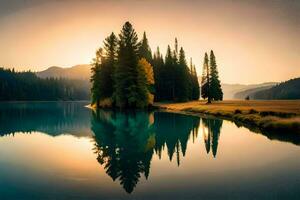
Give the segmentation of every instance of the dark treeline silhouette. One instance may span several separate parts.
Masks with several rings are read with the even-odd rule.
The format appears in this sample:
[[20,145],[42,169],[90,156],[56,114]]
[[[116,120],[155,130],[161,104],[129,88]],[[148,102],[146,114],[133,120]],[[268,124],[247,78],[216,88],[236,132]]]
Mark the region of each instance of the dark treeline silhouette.
[[145,32],[141,41],[138,41],[137,33],[129,22],[126,22],[123,27],[118,37],[113,33],[104,40],[104,47],[97,50],[95,59],[93,61],[92,75],[91,79],[92,85],[92,103],[99,107],[104,106],[110,107],[131,108],[143,108],[151,105],[154,101],[182,101],[195,100],[199,99],[199,85],[195,65],[191,62],[188,66],[183,48],[179,49],[177,39],[175,39],[175,49],[172,51],[169,45],[164,59],[158,48],[153,55]]
[[175,49],[172,51],[170,46],[167,47],[167,51],[166,55],[164,59],[158,47],[156,52],[154,54],[153,59],[151,63],[153,63],[155,82],[155,101],[177,101],[182,102],[192,100],[199,100],[200,90],[197,75],[196,68],[194,64],[190,60],[190,64],[189,68],[187,63],[184,49],[182,47],[178,51],[178,42],[176,37],[175,40]]
[[[93,113],[92,128],[94,135],[95,146],[94,150],[97,155],[98,162],[103,165],[106,172],[114,181],[118,180],[127,193],[131,193],[136,186],[140,178],[143,176],[147,179],[149,175],[151,161],[155,152],[161,160],[162,155],[162,151],[167,151],[170,162],[174,160],[179,167],[182,155],[184,157],[186,153],[188,140],[197,138],[198,130],[200,123],[200,117],[183,115],[173,113],[157,112],[151,113],[140,111],[115,112],[111,111],[98,110]],[[216,156],[220,131],[222,124],[222,120],[213,120],[207,119],[203,124],[209,132],[211,144],[214,156]]]
[[34,73],[30,72],[16,72],[13,70],[8,69],[0,68],[0,101],[5,101],[36,100],[46,101],[63,100],[89,100],[90,98],[89,85],[87,81],[81,80],[73,80],[58,78],[48,78],[44,79],[37,77]]
[[28,103],[24,102],[20,102],[16,103],[0,103],[0,136],[8,135],[22,132],[23,133],[42,132],[52,136],[56,136],[62,134],[71,134],[75,136],[91,136],[90,125],[90,111],[83,106],[87,104],[87,102],[32,102]]
[[264,90],[256,92],[252,94],[251,93],[251,98],[256,99],[274,100],[279,99],[277,100],[292,99],[300,99],[300,78],[295,78],[279,84],[269,89]]
[[209,59],[207,53],[205,53],[204,59],[202,79],[201,80],[201,96],[203,99],[207,99],[207,103],[211,103],[212,101],[216,101],[223,100],[223,94],[217,68],[216,59],[213,51],[211,50],[210,54],[210,58]]

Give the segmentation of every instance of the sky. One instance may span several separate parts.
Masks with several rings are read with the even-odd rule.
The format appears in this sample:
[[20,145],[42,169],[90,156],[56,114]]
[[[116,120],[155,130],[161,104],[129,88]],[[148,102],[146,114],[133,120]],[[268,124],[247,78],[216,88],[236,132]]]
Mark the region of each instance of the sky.
[[220,78],[222,83],[241,83],[246,84],[276,81],[283,81],[300,76],[300,0],[212,0],[208,1],[186,0],[166,0],[162,1],[154,0],[117,0],[113,1],[105,0],[0,0],[0,66],[22,70],[40,71],[52,66],[68,67],[78,64],[89,64],[94,56],[96,49],[102,46],[104,38],[112,32],[119,33],[122,26],[126,21],[131,21],[140,38],[145,30],[152,50],[159,46],[163,54],[165,54],[167,45],[174,47],[174,37],[178,38],[179,46],[184,47],[188,61],[191,56],[200,76],[202,69],[204,53],[213,50],[216,56]]

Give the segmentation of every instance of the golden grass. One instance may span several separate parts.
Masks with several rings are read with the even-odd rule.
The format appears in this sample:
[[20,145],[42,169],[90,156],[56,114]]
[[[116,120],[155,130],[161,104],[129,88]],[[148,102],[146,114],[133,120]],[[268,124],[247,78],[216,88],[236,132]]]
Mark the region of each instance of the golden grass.
[[286,100],[266,101],[256,101],[252,100],[248,101],[238,100],[228,100],[220,102],[214,102],[211,104],[206,104],[206,101],[195,101],[183,103],[155,103],[155,106],[165,109],[169,110],[178,111],[182,111],[197,114],[206,114],[225,118],[243,123],[249,124],[258,127],[263,130],[270,130],[291,131],[295,132],[300,133],[300,100],[290,101]]
[[233,112],[238,109],[242,111],[243,112],[247,112],[251,109],[261,112],[262,111],[270,111],[288,113],[294,113],[300,115],[300,100],[290,101],[285,100],[263,101],[257,101],[251,100],[247,101],[239,100],[227,100],[225,101],[218,102],[214,102],[211,104],[206,104],[206,101],[194,101],[183,103],[156,103],[155,105],[162,107],[165,107],[169,109],[173,109],[177,110],[178,109],[182,110],[183,109],[190,108],[202,110],[219,111],[221,110],[227,112]]

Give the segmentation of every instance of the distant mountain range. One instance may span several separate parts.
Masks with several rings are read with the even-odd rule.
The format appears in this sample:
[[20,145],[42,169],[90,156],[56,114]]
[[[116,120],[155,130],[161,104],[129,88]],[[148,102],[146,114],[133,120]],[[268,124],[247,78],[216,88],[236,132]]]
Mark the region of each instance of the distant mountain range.
[[257,92],[272,88],[272,87],[277,84],[273,84],[269,85],[268,84],[266,85],[262,84],[258,86],[253,88],[244,90],[240,92],[235,93],[234,95],[234,99],[246,99],[244,98],[249,97],[251,99],[255,98],[254,97],[254,94]]
[[43,71],[37,72],[36,75],[41,78],[53,77],[58,78],[79,79],[77,80],[89,80],[91,75],[91,66],[87,64],[83,64],[81,65],[76,65],[69,68],[65,68],[54,66],[50,67],[47,69]]
[[225,84],[227,83],[222,84],[222,87],[224,95],[224,99],[243,99],[247,96],[254,92],[266,89],[268,89],[277,84],[276,82],[266,82],[268,83],[254,84],[248,84],[250,85],[242,84]]
[[296,78],[281,83],[271,88],[265,90],[259,91],[256,92],[252,94],[253,99],[259,99],[274,100],[278,100],[291,99],[295,100],[296,99],[300,99],[300,78]]

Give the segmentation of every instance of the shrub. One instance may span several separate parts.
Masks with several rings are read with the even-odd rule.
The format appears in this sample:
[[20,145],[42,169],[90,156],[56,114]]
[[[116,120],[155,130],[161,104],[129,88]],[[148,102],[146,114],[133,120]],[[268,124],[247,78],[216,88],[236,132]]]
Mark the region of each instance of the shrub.
[[234,114],[242,114],[242,111],[238,109],[237,108],[234,112]]
[[254,109],[250,109],[249,112],[249,114],[257,114],[259,112]]

